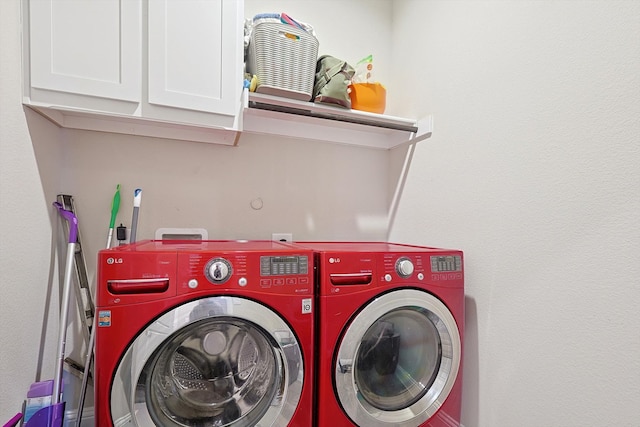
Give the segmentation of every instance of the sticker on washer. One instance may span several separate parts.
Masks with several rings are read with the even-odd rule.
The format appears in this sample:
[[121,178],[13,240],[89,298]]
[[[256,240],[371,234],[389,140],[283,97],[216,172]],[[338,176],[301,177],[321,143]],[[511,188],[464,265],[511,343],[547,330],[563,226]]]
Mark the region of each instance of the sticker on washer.
[[312,313],[312,298],[307,298],[302,300],[302,314],[308,314]]
[[101,327],[110,327],[111,325],[111,311],[109,310],[100,310],[98,314],[98,326]]

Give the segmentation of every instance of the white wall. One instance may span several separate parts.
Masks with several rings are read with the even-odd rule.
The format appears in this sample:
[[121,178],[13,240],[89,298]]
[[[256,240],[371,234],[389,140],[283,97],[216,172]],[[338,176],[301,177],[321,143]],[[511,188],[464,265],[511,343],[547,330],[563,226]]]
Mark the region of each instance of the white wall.
[[401,64],[395,82],[414,81],[413,88],[401,87],[404,113],[410,116],[434,112],[434,137],[417,145],[391,235],[392,240],[457,248],[465,250],[467,311],[463,422],[467,427],[626,426],[640,425],[640,244],[640,2],[624,1],[456,1],[394,1],[394,64]]
[[[389,111],[417,117],[435,113],[434,137],[418,144],[391,232],[392,241],[462,248],[466,252],[467,296],[464,420],[466,427],[637,425],[640,414],[639,322],[634,309],[640,308],[639,275],[640,232],[638,222],[640,172],[638,168],[640,3],[603,1],[442,2],[393,0],[393,38],[375,36],[371,49],[356,43],[325,51],[352,61],[372,52],[380,60],[381,80],[389,86]],[[48,325],[44,349],[40,349],[46,298],[56,299],[56,280],[50,280],[53,214],[49,205],[59,191],[74,194],[81,219],[81,230],[89,263],[105,241],[111,198],[117,182],[124,187],[119,222],[130,223],[132,190],[144,188],[139,237],[148,239],[159,226],[203,226],[215,237],[269,237],[272,231],[291,231],[299,238],[375,240],[386,236],[385,220],[389,206],[387,173],[390,166],[383,152],[254,136],[243,137],[238,148],[139,137],[60,130],[33,112],[24,112],[20,103],[19,1],[0,0],[0,216],[0,422],[17,413],[28,386],[38,377],[51,378],[56,316]],[[313,24],[313,16],[301,8],[315,2],[282,2],[282,10]],[[351,3],[347,3],[338,23],[358,18]],[[391,28],[376,13],[363,22]],[[258,196],[264,200],[263,210],[255,211],[248,204]],[[247,13],[266,10],[247,0]]]
[[[34,132],[49,144],[42,146],[42,155],[51,161],[44,164],[37,162],[21,104],[20,29],[19,1],[1,1],[0,6],[0,214],[1,220],[0,231],[0,422],[4,423],[19,411],[29,385],[36,380],[52,378],[54,359],[43,354],[53,355],[56,347],[57,288],[49,285],[56,274],[51,254],[52,238],[50,217],[54,214],[47,193],[57,191],[60,179],[57,168],[50,166],[60,163],[57,128],[48,122]],[[53,302],[53,308],[47,311],[49,300]]]

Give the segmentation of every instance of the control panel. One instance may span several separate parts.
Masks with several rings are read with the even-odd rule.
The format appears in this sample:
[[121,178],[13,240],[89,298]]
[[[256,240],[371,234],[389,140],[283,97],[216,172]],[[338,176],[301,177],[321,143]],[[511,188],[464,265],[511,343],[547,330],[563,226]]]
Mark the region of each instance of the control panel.
[[404,281],[409,279],[422,281],[425,277],[425,273],[428,273],[428,267],[424,256],[419,254],[410,254],[386,253],[382,255],[384,270],[384,275],[382,278],[383,282]]
[[189,253],[179,253],[178,280],[179,292],[203,291],[222,288],[231,289],[263,290],[284,293],[299,293],[313,290],[312,268],[310,262],[311,254],[272,254],[256,252],[218,253],[197,252]]
[[415,280],[422,281],[427,280],[444,281],[456,280],[462,278],[462,256],[457,254],[425,254],[421,253],[409,254],[396,254],[390,253],[384,255],[384,274],[383,281],[387,283],[395,281]]
[[415,253],[403,255],[397,254],[384,254],[384,281],[389,282],[400,279],[415,279],[422,281],[427,277],[437,280],[448,280],[460,278],[463,268],[461,255],[453,254],[424,255]]

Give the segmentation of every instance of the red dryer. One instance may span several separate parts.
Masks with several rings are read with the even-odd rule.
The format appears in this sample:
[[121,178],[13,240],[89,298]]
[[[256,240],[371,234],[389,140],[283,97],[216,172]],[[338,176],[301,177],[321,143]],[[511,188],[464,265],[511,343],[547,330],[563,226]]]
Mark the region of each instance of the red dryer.
[[316,401],[316,427],[451,427],[460,425],[462,381],[461,369],[464,316],[464,284],[463,255],[461,251],[385,243],[298,242],[297,246],[314,250],[316,274],[317,316]]
[[95,384],[96,425],[100,427],[129,425],[144,426],[287,426],[306,427],[312,425],[314,335],[312,251],[270,241],[145,241],[99,252],[98,260],[97,312]]

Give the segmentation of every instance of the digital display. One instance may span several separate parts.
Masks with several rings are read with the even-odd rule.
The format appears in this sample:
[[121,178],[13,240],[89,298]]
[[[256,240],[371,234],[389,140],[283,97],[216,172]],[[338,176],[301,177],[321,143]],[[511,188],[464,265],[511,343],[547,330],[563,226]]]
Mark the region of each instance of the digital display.
[[260,260],[261,268],[261,276],[303,275],[308,273],[308,256],[261,256]]
[[449,255],[447,256],[431,256],[430,260],[431,262],[431,272],[455,272],[462,271],[462,260],[461,256],[457,255]]

